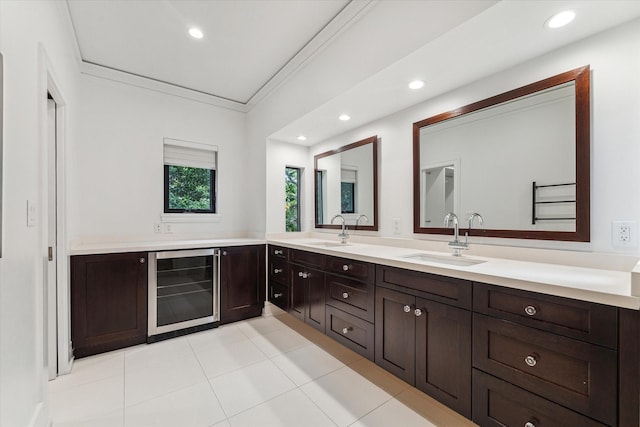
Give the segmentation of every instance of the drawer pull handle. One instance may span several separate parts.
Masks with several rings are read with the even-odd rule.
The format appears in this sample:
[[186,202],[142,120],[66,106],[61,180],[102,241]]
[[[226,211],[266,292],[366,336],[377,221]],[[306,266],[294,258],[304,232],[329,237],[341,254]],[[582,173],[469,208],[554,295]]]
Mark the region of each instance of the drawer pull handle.
[[275,293],[274,295],[274,299],[275,297],[276,299],[282,297],[283,295],[283,293]]
[[534,355],[530,355],[526,356],[524,360],[527,365],[531,367],[534,367],[537,363],[537,357],[534,353]]
[[278,268],[274,269],[274,274],[278,274],[282,272],[284,270],[280,269],[276,269]]
[[525,427],[536,427],[536,423],[539,421],[536,419],[531,419],[531,420],[525,423],[524,426]]
[[351,267],[350,265],[346,265],[346,264],[342,266],[343,271],[348,271],[352,268]]
[[418,308],[414,310],[414,314],[417,318],[418,317],[422,315],[422,310]]
[[411,312],[411,307],[409,305],[405,305],[403,308],[404,312],[407,313]]
[[532,316],[536,314],[537,312],[537,311],[536,307],[532,305],[529,305],[525,307],[524,310],[527,315]]
[[347,333],[353,330],[353,327],[349,326],[350,327],[346,327],[342,329],[342,331],[344,335],[349,334]]
[[283,251],[281,250],[274,250],[274,255],[282,255],[283,253]]
[[347,292],[343,292],[342,297],[344,298],[342,299],[346,299],[349,298],[350,294]]

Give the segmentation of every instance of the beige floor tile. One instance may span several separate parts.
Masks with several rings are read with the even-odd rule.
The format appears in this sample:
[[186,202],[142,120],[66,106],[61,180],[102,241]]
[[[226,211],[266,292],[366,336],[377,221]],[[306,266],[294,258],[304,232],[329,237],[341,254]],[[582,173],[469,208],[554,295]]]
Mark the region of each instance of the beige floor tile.
[[355,371],[394,397],[403,391],[413,387],[373,363],[369,360],[363,358],[349,365],[348,366]]
[[423,417],[438,427],[469,427],[476,426],[476,424],[442,404],[413,387],[411,387],[396,396],[397,400]]

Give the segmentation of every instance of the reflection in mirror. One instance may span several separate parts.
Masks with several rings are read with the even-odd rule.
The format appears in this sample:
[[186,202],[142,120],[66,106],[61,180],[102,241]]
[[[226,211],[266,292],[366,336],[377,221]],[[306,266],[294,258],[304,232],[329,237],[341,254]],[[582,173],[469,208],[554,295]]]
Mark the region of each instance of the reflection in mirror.
[[452,232],[442,227],[443,216],[453,211],[464,224],[473,211],[481,213],[485,221],[485,229],[472,231],[483,236],[589,241],[589,67],[583,67],[414,124],[414,232],[445,234]]
[[316,228],[339,228],[339,225],[331,225],[331,218],[338,214],[343,216],[347,225],[366,230],[377,230],[377,136],[368,138],[325,153],[319,154],[314,157],[315,169],[315,200]]

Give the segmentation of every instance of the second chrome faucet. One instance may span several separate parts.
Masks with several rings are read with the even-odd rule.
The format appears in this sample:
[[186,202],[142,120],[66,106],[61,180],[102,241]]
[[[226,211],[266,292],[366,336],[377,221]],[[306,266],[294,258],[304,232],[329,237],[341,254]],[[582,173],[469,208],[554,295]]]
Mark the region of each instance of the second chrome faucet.
[[472,227],[475,218],[477,218],[480,225],[483,227],[483,220],[482,216],[478,213],[473,213],[469,216],[468,223],[468,228],[465,234],[465,242],[460,241],[459,236],[459,224],[458,217],[452,212],[449,213],[444,216],[444,226],[448,228],[451,225],[453,225],[454,231],[454,239],[448,244],[454,251],[452,255],[455,256],[461,256],[460,249],[464,250],[468,249],[468,235]]

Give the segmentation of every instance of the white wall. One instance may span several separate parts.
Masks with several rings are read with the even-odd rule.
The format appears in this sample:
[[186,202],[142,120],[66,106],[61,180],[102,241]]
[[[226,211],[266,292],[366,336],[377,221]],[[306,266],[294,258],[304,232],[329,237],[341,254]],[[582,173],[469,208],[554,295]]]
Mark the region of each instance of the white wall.
[[[3,199],[3,257],[0,262],[0,426],[47,426],[46,371],[43,360],[43,271],[44,255],[42,238],[44,218],[40,215],[37,226],[27,227],[26,218],[27,199],[34,201],[41,207],[42,194],[43,142],[40,124],[44,123],[46,109],[47,71],[52,74],[57,82],[66,102],[67,142],[72,141],[75,122],[78,63],[71,29],[64,2],[38,1],[0,1],[0,50],[4,56],[4,148],[3,171],[4,188]],[[50,60],[47,70],[45,56]]]
[[[251,209],[256,195],[246,190],[248,180],[256,177],[247,165],[248,154],[245,139],[245,114],[204,103],[82,73],[80,102],[82,106],[77,142],[71,149],[71,159],[69,167],[70,187],[70,237],[71,241],[114,240],[122,241],[168,239],[183,236],[194,238],[230,237],[244,235],[246,228],[246,211]],[[163,178],[163,137],[210,144],[218,146],[218,222],[172,223],[172,234],[156,234],[153,225],[160,223],[164,207]]]
[[[442,240],[443,236],[413,235],[412,148],[412,123],[432,116],[589,63],[592,71],[591,98],[592,147],[591,172],[591,243],[520,241],[509,239],[486,239],[487,243],[609,252],[623,252],[613,248],[611,241],[611,221],[619,219],[638,221],[640,217],[640,198],[633,192],[640,182],[640,120],[640,55],[640,24],[637,20],[568,46],[464,87],[330,139],[309,149],[309,156],[376,134],[380,137],[381,153],[380,158],[380,236],[393,237],[393,218],[400,218],[401,237]],[[313,191],[312,183],[306,182],[307,191]],[[624,252],[638,252],[638,247]]]
[[[279,233],[285,233],[285,167],[297,167],[302,169],[302,178],[301,199],[300,203],[302,207],[301,230],[307,230],[314,225],[314,215],[313,210],[308,208],[309,204],[313,204],[313,163],[309,164],[309,148],[278,141],[267,141],[268,149],[266,159],[263,163],[263,169],[265,163],[269,165],[266,177],[266,193],[269,201],[267,205],[267,217],[269,221],[267,227],[270,232]],[[311,181],[311,193],[307,185]]]

